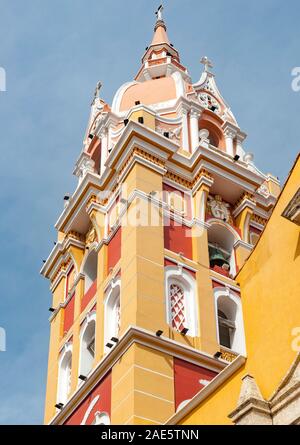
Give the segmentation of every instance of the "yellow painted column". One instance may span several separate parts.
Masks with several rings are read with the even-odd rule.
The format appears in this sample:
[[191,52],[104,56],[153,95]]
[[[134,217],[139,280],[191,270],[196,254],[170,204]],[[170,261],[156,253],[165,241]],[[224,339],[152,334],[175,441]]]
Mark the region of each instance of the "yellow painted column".
[[204,225],[205,219],[205,213],[209,191],[209,187],[203,183],[193,197],[194,201],[195,217],[200,219],[199,224],[193,227],[192,231],[193,251],[193,259],[198,265],[198,269],[196,273],[198,305],[199,336],[197,348],[205,352],[213,354],[218,350],[217,333],[216,329],[215,308],[212,281],[210,277],[210,270],[208,246],[208,235],[207,230]]
[[253,209],[249,207],[245,207],[241,212],[236,218],[236,224],[239,229],[240,229],[241,233],[242,240],[246,242],[247,243],[249,243],[249,226],[251,218],[253,214]]
[[[164,289],[164,234],[162,214],[160,209],[154,207],[150,200],[144,199],[137,196],[128,206],[127,213],[122,219],[121,266],[121,336],[131,324],[154,332],[159,329],[163,330],[165,335],[169,335],[169,328],[166,322],[166,313]],[[174,412],[174,397],[173,364],[172,359],[165,354],[146,348],[134,345],[123,355],[121,360],[114,365],[112,373],[112,423],[117,424],[133,424],[144,423],[155,424],[163,422]],[[136,189],[148,194],[152,191],[162,192],[162,175],[136,163],[125,180],[123,198],[129,198]]]
[[[49,345],[48,364],[47,381],[44,422],[47,424],[55,414],[56,410],[55,405],[57,401],[57,391],[58,369],[58,365],[59,347],[63,329],[63,309],[61,308],[53,318],[50,324],[50,338]],[[53,293],[53,301],[52,305],[55,309],[64,300],[65,280],[63,277]]]
[[251,252],[250,248],[246,248],[250,241],[250,221],[253,214],[253,206],[246,206],[239,214],[236,218],[236,226],[240,229],[242,241],[247,244],[244,246],[242,242],[236,246],[235,250],[237,269],[240,270],[249,256]]
[[151,424],[155,425],[164,423],[175,412],[174,403],[174,386],[173,363],[173,357],[167,355],[135,343],[126,351],[121,360],[114,365],[112,373],[112,424],[143,425]]
[[105,291],[104,287],[105,281],[107,277],[107,245],[103,244],[98,254],[98,264],[97,271],[98,269],[97,282],[96,307],[96,322],[95,345],[95,355],[94,366],[100,361],[104,354],[104,309]]
[[80,323],[81,305],[81,301],[83,297],[84,293],[84,279],[80,278],[76,286],[75,293],[74,317],[73,332],[73,336],[72,363],[71,386],[71,395],[76,391],[78,384],[78,372],[79,368],[80,348]]
[[[164,286],[164,231],[161,211],[153,206],[150,200],[146,200],[137,196],[127,209],[127,213],[122,219],[121,266],[122,281],[121,296],[121,334],[131,325],[137,325],[142,328],[154,330],[166,328],[165,315]],[[140,165],[135,165],[130,172],[125,181],[125,187],[128,198],[135,189],[148,194],[152,191],[162,192],[162,176]]]
[[[98,253],[97,270],[97,282],[96,305],[96,322],[95,345],[95,354],[94,367],[102,359],[104,352],[104,302],[105,296],[104,291],[105,291],[104,287],[105,281],[107,277],[107,245],[103,243]],[[98,242],[100,242],[104,239],[105,233],[105,214],[97,210],[93,210],[90,215],[90,218],[92,222],[97,234]]]

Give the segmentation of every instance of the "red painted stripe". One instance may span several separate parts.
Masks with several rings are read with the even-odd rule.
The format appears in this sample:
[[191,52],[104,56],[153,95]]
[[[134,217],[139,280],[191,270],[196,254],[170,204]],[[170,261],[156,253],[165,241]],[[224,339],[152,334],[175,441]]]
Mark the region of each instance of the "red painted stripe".
[[178,254],[180,251],[183,255],[183,256],[189,259],[192,259],[192,243],[191,230],[187,227],[183,225],[179,225],[179,223],[174,222],[171,218],[170,220],[165,220],[164,233],[164,242],[165,248],[174,252]]
[[116,265],[119,260],[121,256],[121,227],[120,227],[109,242],[108,245],[108,271]]
[[85,294],[82,299],[81,304],[81,311],[83,311],[87,306],[91,300],[95,295],[97,290],[97,279],[96,279]]
[[75,297],[75,293],[74,293],[68,302],[65,308],[64,309],[64,334],[66,334],[72,326],[74,321],[74,315]]
[[174,374],[175,396],[175,404],[176,410],[183,401],[188,400],[192,398],[204,387],[203,383],[200,383],[201,380],[210,381],[217,375],[217,373],[207,369],[176,358],[174,358]]

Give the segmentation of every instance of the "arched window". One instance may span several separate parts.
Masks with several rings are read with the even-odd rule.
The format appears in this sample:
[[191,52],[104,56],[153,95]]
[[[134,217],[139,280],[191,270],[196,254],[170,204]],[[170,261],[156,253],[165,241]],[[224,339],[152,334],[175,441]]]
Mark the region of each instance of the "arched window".
[[208,229],[208,239],[209,253],[210,267],[220,273],[227,275],[236,275],[235,249],[234,248],[235,242],[240,239],[238,235],[227,223],[217,220],[209,221],[210,226]]
[[90,288],[95,281],[97,277],[97,254],[95,250],[91,250],[93,251],[90,251],[84,263],[82,271],[85,277],[85,287],[84,292],[86,293]]
[[189,272],[180,267],[172,266],[166,267],[165,287],[167,314],[167,323],[176,331],[180,332],[184,329],[188,329],[187,335],[192,337],[197,336],[198,329],[197,316],[196,291],[195,280]]
[[80,360],[79,375],[87,376],[90,372],[92,368],[94,360],[95,354],[95,337],[96,317],[96,313],[95,311],[88,314],[86,319],[81,329],[80,355]]
[[224,347],[232,350],[240,354],[245,354],[245,348],[244,329],[241,300],[239,296],[227,289],[221,287],[214,290],[216,311],[216,318],[218,337],[219,344]]
[[235,322],[228,319],[228,318],[224,312],[220,310],[218,310],[218,321],[219,337],[219,341],[220,345],[224,346],[231,349],[232,345],[232,340],[234,336],[235,332]]
[[181,284],[181,282],[176,280],[170,280],[169,292],[169,296],[171,309],[171,323],[173,328],[180,332],[186,327],[186,309],[185,294],[185,290]]
[[[208,137],[209,143],[216,148],[223,150],[225,146],[224,139],[224,137],[222,129],[220,128],[220,124],[216,121],[212,121],[210,117],[206,116],[206,119],[202,119],[201,118],[199,127],[200,131],[205,129],[209,132]],[[214,107],[213,103],[211,106]]]
[[64,404],[66,403],[70,394],[71,386],[71,382],[72,360],[72,345],[68,342],[64,347],[59,360],[58,384],[58,389],[57,402]]
[[[109,352],[116,343],[110,339],[114,338],[118,339],[119,336],[121,316],[120,307],[120,280],[111,283],[109,288],[107,292],[105,303],[105,330],[104,334],[105,344],[105,352]],[[112,347],[107,346],[108,344]]]

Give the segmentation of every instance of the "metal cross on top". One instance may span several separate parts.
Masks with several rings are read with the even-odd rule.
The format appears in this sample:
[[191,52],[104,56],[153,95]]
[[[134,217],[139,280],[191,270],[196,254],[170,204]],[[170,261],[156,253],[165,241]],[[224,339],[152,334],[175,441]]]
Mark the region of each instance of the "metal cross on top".
[[213,67],[212,61],[209,60],[207,56],[203,57],[202,56],[202,60],[201,58],[200,63],[204,65],[205,69],[206,72],[210,72],[210,68],[214,68]]
[[158,9],[156,13],[155,13],[157,17],[158,22],[159,21],[163,21],[163,12],[164,8],[162,4],[161,4]]

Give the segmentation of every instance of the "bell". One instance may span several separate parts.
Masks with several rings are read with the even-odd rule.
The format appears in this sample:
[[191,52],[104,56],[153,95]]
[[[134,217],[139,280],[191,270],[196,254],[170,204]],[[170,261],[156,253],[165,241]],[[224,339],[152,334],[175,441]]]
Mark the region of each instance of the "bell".
[[220,249],[216,248],[210,248],[210,266],[213,267],[216,265],[220,267],[222,267],[225,265],[227,265],[229,269],[230,267],[230,265],[228,261],[224,256],[223,252]]

